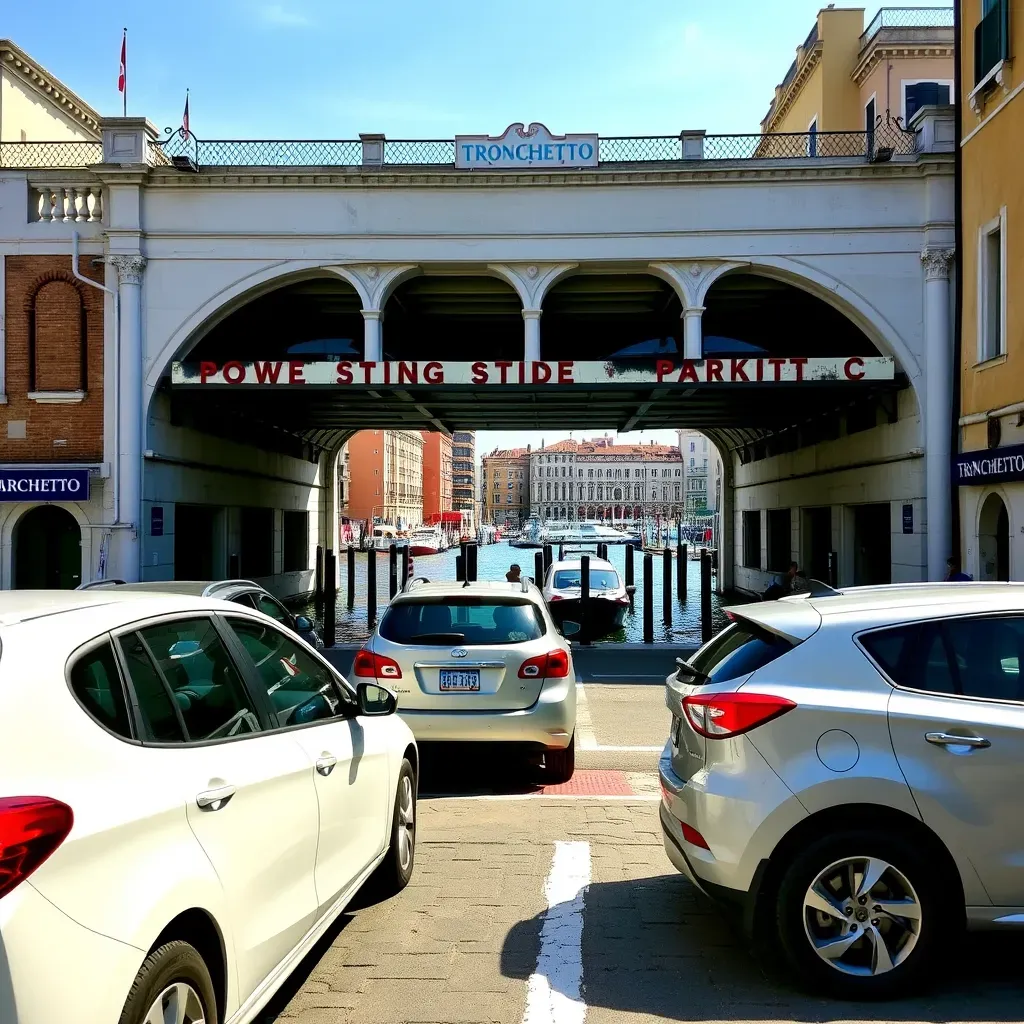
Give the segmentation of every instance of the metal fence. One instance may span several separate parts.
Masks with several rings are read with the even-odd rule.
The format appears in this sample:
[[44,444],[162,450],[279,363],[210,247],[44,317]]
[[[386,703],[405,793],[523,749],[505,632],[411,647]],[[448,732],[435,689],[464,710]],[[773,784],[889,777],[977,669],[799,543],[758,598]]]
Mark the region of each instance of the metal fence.
[[881,8],[860,38],[861,50],[880,30],[888,28],[954,28],[954,9],[934,7],[902,7],[900,8]]
[[303,166],[356,166],[362,162],[362,146],[359,140],[200,140],[193,135],[185,136],[180,132],[176,132],[159,143],[157,149],[166,157],[184,156],[193,159],[198,166],[250,166],[254,167]]
[[76,168],[102,162],[102,144],[98,142],[80,141],[62,141],[58,142],[0,142],[0,168],[10,169],[31,168]]

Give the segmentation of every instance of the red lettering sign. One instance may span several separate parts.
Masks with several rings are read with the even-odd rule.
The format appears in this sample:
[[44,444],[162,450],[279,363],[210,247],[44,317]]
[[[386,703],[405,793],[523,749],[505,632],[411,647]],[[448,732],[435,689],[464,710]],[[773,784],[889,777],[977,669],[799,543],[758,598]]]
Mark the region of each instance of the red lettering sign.
[[484,384],[488,382],[489,377],[487,369],[487,364],[484,362],[475,362],[471,364],[472,383],[477,384]]
[[200,363],[200,382],[205,384],[209,376],[214,376],[217,372],[217,363],[204,361]]
[[343,361],[338,363],[336,367],[337,375],[336,384],[351,384],[353,379],[351,362],[347,361]]
[[745,372],[744,368],[748,360],[745,358],[740,359],[735,358],[731,359],[730,374],[731,381],[740,381],[749,382],[750,379]]
[[865,376],[864,367],[864,359],[857,357],[852,357],[845,362],[844,369],[844,374],[848,380],[860,380]]
[[437,361],[427,362],[424,368],[424,382],[430,384],[439,384],[444,382],[444,375],[443,364]]
[[289,361],[289,384],[306,384],[303,375],[304,363],[300,361]]
[[254,362],[254,368],[257,382],[261,384],[269,382],[275,385],[278,381],[282,367],[282,362],[269,363],[271,362]]
[[244,365],[240,362],[236,361],[225,363],[222,371],[223,377],[226,383],[231,384],[237,384],[245,380],[246,373]]

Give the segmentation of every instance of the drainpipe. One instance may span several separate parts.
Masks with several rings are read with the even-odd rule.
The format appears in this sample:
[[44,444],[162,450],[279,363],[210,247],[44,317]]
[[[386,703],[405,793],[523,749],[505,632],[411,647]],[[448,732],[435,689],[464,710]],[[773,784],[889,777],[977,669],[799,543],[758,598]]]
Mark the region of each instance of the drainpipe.
[[[962,87],[961,4],[954,3],[954,117],[954,238],[955,260],[953,346],[952,410],[950,419],[951,441],[950,449],[952,456],[960,452],[960,420],[962,397],[963,272],[962,175]],[[950,473],[950,494],[951,554],[958,559],[962,559],[961,521],[958,483],[955,474]]]
[[[113,490],[113,523],[99,524],[98,528],[105,530],[132,528],[133,524],[120,522],[120,505],[119,452],[120,419],[117,399],[120,389],[120,339],[119,316],[119,297],[116,289],[109,288],[89,278],[81,273],[79,267],[79,236],[77,231],[72,231],[72,273],[76,279],[111,296],[113,307],[114,368],[114,383],[113,394],[115,403],[113,429],[113,448],[114,456],[111,462],[111,479]],[[104,389],[105,399],[108,392]]]

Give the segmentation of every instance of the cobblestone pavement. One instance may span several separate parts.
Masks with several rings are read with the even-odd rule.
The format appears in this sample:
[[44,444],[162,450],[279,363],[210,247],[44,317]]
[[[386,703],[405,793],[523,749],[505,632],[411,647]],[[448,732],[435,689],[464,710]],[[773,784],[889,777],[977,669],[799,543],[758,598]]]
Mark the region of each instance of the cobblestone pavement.
[[[731,931],[721,914],[672,869],[662,850],[653,771],[657,753],[647,753],[638,769],[635,752],[622,751],[618,767],[582,772],[600,793],[626,785],[636,796],[549,796],[498,775],[481,786],[464,786],[465,795],[420,799],[416,872],[403,894],[382,904],[351,908],[304,962],[260,1019],[260,1024],[485,1024],[582,1024],[621,1024],[648,1024],[655,1021],[750,1022],[988,1022],[1020,1020],[1024,1001],[1024,943],[1018,937],[973,937],[957,952],[961,969],[926,996],[887,1004],[842,1004],[803,995],[785,975],[755,959]],[[573,988],[573,941],[558,947],[552,962],[544,921],[556,844],[587,859],[589,884],[574,903],[582,928],[582,942],[575,941],[579,990]],[[608,745],[604,714],[612,704],[624,715],[634,705],[650,723],[649,735],[637,732],[638,746],[653,745],[666,722],[649,695],[600,694],[586,694],[604,709],[592,716],[598,747]],[[580,1000],[538,1009],[529,993],[539,985]]]

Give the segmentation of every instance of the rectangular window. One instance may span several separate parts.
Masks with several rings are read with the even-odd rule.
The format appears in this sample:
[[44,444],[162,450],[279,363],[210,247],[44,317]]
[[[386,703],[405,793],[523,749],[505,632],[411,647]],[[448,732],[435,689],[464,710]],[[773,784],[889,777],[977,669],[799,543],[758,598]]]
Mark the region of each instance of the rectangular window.
[[927,81],[911,82],[903,81],[903,125],[907,126],[915,115],[922,107],[932,105],[949,105],[951,94],[951,82]]
[[999,63],[1009,58],[1009,0],[983,0],[982,9],[982,18],[974,29],[974,85],[978,86]]
[[283,535],[283,572],[301,571],[308,568],[309,538],[309,525],[308,510],[287,510],[282,513]]
[[979,244],[979,328],[979,361],[983,362],[997,357],[1005,353],[1006,300],[1005,277],[1005,208],[997,218],[981,229]]
[[761,516],[760,511],[743,511],[742,516],[743,550],[743,565],[748,568],[761,569]]
[[785,572],[788,568],[791,558],[791,510],[787,508],[769,510],[767,518],[768,522],[768,571]]

